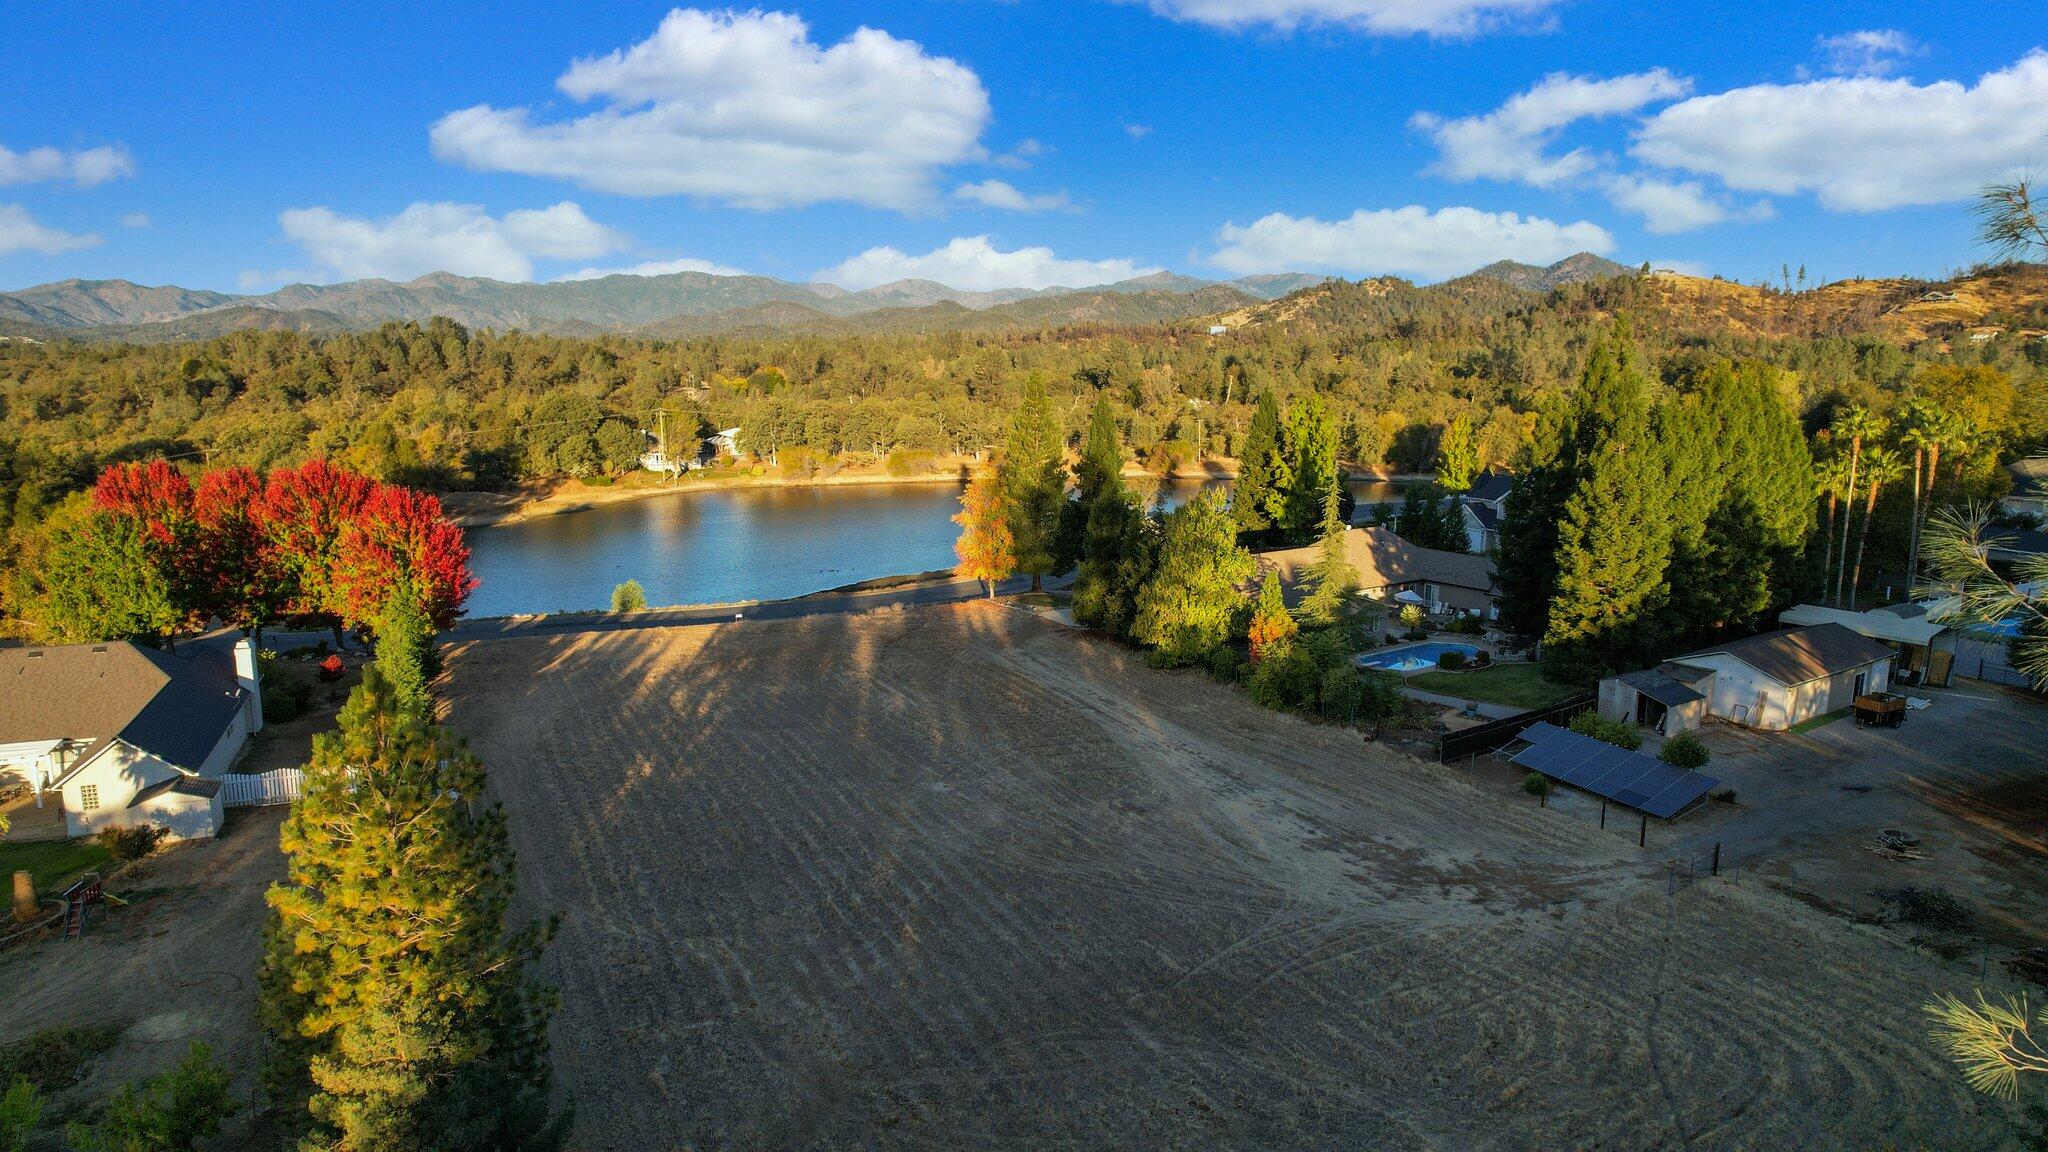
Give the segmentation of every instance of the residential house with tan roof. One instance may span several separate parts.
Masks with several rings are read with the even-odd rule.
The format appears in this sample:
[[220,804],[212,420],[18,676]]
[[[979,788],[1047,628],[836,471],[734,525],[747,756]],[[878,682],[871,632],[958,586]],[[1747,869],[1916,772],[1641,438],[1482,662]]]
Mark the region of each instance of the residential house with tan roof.
[[[1409,543],[1385,527],[1350,528],[1345,535],[1346,555],[1359,578],[1356,594],[1395,605],[1415,604],[1437,614],[1476,614],[1488,620],[1498,618],[1493,565],[1490,557],[1423,548]],[[1288,603],[1296,603],[1305,592],[1300,576],[1320,558],[1320,546],[1313,545],[1258,554],[1260,577],[1268,570],[1278,571]]]

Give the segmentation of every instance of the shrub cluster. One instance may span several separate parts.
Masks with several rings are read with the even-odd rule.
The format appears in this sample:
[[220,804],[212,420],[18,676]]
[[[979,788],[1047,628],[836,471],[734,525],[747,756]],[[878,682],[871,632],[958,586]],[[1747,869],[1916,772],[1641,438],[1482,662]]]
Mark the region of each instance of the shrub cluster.
[[109,852],[115,862],[124,864],[141,859],[153,852],[166,834],[166,829],[153,825],[111,826],[98,833],[98,840]]
[[1587,711],[1574,718],[1568,727],[1574,732],[1630,750],[1640,749],[1643,740],[1642,733],[1634,725],[1621,721],[1609,720],[1592,711]]
[[1710,753],[1700,738],[1692,732],[1684,731],[1666,740],[1659,754],[1661,760],[1676,767],[1687,769],[1696,769],[1705,765],[1710,759]]

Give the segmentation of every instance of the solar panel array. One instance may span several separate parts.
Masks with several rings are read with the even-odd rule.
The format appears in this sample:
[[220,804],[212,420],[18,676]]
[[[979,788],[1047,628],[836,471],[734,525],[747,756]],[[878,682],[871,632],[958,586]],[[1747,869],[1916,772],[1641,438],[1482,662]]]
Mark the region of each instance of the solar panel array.
[[1654,816],[1668,820],[1707,794],[1720,782],[1696,771],[1677,768],[1648,756],[1612,745],[1542,721],[1527,728],[1521,736],[1532,745],[1512,758],[1512,763]]

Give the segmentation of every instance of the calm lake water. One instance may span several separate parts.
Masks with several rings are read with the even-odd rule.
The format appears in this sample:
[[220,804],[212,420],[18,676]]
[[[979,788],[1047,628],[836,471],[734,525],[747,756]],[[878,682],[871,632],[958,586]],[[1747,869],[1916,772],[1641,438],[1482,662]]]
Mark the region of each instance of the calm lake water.
[[[840,487],[694,491],[618,503],[585,511],[466,532],[479,585],[466,608],[475,617],[606,608],[615,584],[637,578],[654,606],[787,598],[865,580],[952,567],[960,489],[953,485],[877,485]],[[1361,504],[1398,498],[1395,485],[1355,483],[1351,488]],[[1206,486],[1192,481],[1166,486],[1166,502],[1175,506]]]

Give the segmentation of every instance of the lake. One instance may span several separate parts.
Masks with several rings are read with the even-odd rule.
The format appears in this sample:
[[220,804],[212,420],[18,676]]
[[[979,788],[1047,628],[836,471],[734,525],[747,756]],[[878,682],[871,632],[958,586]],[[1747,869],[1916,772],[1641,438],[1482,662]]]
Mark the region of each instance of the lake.
[[[691,490],[466,532],[479,585],[468,601],[467,614],[476,617],[605,608],[615,584],[636,578],[655,606],[788,598],[866,580],[952,567],[960,487],[950,484]],[[1356,482],[1350,486],[1360,505],[1399,498],[1395,484]],[[1175,506],[1206,486],[1203,481],[1167,484],[1166,501]]]

